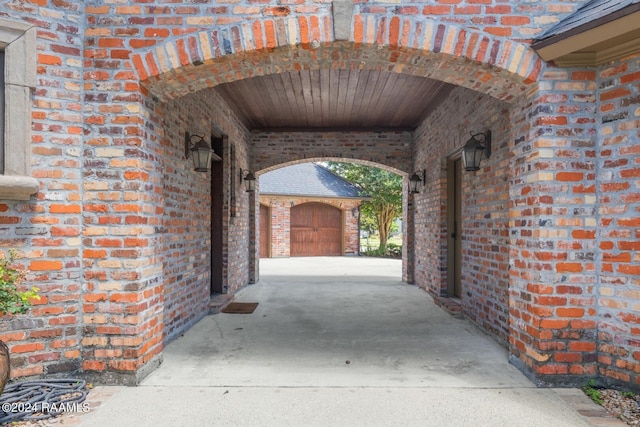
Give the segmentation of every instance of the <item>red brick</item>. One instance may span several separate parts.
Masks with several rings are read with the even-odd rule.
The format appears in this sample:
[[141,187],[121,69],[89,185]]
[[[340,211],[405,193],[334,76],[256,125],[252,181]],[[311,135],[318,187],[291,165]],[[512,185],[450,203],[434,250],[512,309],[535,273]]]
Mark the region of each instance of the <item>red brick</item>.
[[600,98],[601,101],[604,101],[622,97],[630,95],[631,93],[630,91],[624,88],[619,88],[601,93]]
[[555,174],[558,181],[566,181],[575,182],[582,181],[585,175],[581,172],[559,172]]
[[581,263],[570,263],[566,262],[568,263],[557,263],[556,266],[556,271],[559,272],[581,272],[583,271],[583,267]]
[[44,349],[44,344],[40,342],[33,342],[25,344],[15,344],[11,346],[10,351],[13,353],[26,353],[38,351]]
[[451,6],[443,5],[434,5],[432,6],[427,6],[423,7],[422,12],[423,15],[449,15],[451,12]]
[[560,317],[583,317],[585,313],[585,310],[581,308],[560,308],[556,309],[556,314]]

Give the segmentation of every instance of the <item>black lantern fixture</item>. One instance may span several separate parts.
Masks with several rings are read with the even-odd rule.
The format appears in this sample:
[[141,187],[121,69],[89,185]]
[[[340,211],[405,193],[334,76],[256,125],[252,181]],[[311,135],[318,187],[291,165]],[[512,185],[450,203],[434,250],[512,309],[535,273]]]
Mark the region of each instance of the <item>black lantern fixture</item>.
[[245,188],[246,192],[250,193],[255,192],[256,181],[256,177],[255,176],[250,170],[244,171],[241,169],[240,171],[241,179],[243,179],[245,184]]
[[481,133],[471,134],[471,138],[466,143],[462,150],[462,158],[465,171],[476,171],[480,169],[480,164],[483,154],[488,159],[491,155],[491,131],[487,131],[486,133]]
[[193,160],[194,170],[198,172],[209,172],[211,161],[214,160],[218,161],[222,159],[215,154],[209,145],[204,139],[204,136],[196,135],[190,135],[187,131],[185,134],[185,157],[189,159],[190,153]]
[[420,192],[420,188],[421,184],[425,185],[426,177],[426,170],[422,170],[421,172],[414,172],[412,176],[409,179],[409,185],[410,193],[414,194],[418,194]]

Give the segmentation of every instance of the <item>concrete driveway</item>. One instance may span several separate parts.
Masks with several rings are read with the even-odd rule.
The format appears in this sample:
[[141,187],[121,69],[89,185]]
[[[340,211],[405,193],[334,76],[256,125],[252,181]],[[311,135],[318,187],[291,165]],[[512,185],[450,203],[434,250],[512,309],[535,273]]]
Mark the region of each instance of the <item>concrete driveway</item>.
[[126,425],[147,426],[171,425],[176,426],[465,426],[589,426],[595,418],[598,425],[618,425],[614,419],[602,418],[603,413],[577,390],[538,389],[508,362],[506,350],[468,321],[454,318],[433,304],[424,291],[401,282],[401,261],[353,257],[336,258],[261,259],[261,282],[241,290],[235,301],[260,303],[253,314],[219,314],[205,317],[182,337],[168,345],[164,353],[164,363],[138,387],[99,387],[92,392],[95,408],[77,420],[84,426]]

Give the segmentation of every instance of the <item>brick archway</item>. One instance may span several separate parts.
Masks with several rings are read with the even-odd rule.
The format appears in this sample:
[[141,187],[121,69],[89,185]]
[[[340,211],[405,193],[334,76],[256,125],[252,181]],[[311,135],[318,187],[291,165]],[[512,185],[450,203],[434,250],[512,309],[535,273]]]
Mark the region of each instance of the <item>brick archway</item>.
[[[490,34],[424,18],[406,17],[364,17],[354,15],[348,41],[334,40],[329,17],[268,18],[250,23],[244,23],[156,38],[153,46],[142,47],[132,52],[126,78],[139,84],[141,109],[139,130],[145,143],[141,155],[153,159],[154,175],[158,177],[157,204],[176,204],[167,213],[166,221],[172,231],[184,233],[171,216],[184,212],[185,202],[171,182],[182,182],[185,177],[182,141],[184,132],[214,133],[211,125],[227,113],[205,107],[196,101],[199,96],[218,97],[211,89],[220,84],[257,76],[302,69],[346,69],[384,71],[423,77],[450,83],[507,103],[521,98],[535,87],[542,63],[533,51],[523,44],[496,37]],[[258,280],[256,233],[257,199],[240,196],[238,173],[231,168],[228,176],[229,208],[225,215],[227,223],[235,222],[233,216],[248,213],[248,218],[229,228],[227,252],[223,255],[225,271],[241,271],[242,275],[227,279],[230,291]],[[173,333],[193,321],[201,314],[180,315],[174,308],[181,303],[171,290],[176,282],[185,278],[158,265],[158,282],[166,285],[165,300],[154,300],[154,309],[164,313],[164,322],[157,327],[149,340],[162,344],[167,329]],[[307,153],[307,158],[330,157],[359,159],[385,165],[409,175],[414,169],[414,144],[408,143],[403,149],[378,154],[371,150],[346,152],[337,145]],[[275,165],[261,162],[256,143],[251,145],[235,145],[236,167],[241,169],[264,170]],[[414,282],[414,238],[410,233],[403,248],[403,280]],[[206,203],[207,177],[187,173],[189,191]],[[198,263],[189,282],[199,289],[200,277],[206,277],[205,263]],[[171,110],[178,111],[189,100],[197,106],[179,117],[172,115]],[[131,370],[138,370],[154,355],[150,353],[137,358]],[[194,213],[193,222],[207,228],[207,215]],[[235,129],[229,140],[247,139],[245,131]],[[413,212],[413,198],[406,198],[404,212]],[[130,109],[131,98],[112,100],[122,103],[123,108]],[[408,230],[413,228],[413,215],[404,215]],[[228,145],[224,160],[230,165],[232,147]],[[184,257],[198,250],[190,246],[183,249]],[[294,156],[284,159],[281,155],[277,163],[300,160]],[[201,309],[206,311],[205,298],[196,298]],[[157,247],[157,261],[168,256]],[[161,345],[153,348],[154,354],[161,351]],[[233,129],[232,119],[225,126]]]
[[[149,262],[155,267],[144,271],[158,288],[152,293],[139,292],[134,296],[142,301],[150,301],[147,318],[163,318],[145,338],[145,342],[127,365],[112,364],[114,370],[142,375],[146,365],[160,353],[168,331],[173,335],[192,323],[207,310],[208,298],[199,294],[207,275],[206,262],[191,262],[190,257],[202,251],[196,240],[206,237],[202,232],[209,226],[205,209],[209,197],[207,176],[192,174],[184,157],[184,132],[214,135],[221,119],[232,133],[223,143],[242,140],[243,144],[225,145],[225,163],[230,166],[224,182],[229,199],[224,212],[226,224],[235,223],[227,232],[227,252],[223,254],[225,271],[241,272],[227,282],[230,291],[258,280],[256,233],[257,199],[241,195],[239,169],[265,170],[276,163],[261,163],[249,132],[235,125],[229,107],[213,89],[220,84],[257,76],[302,69],[346,69],[384,71],[423,77],[450,83],[503,102],[512,103],[534,90],[542,62],[526,45],[478,32],[424,18],[381,18],[380,23],[355,16],[349,41],[335,41],[327,19],[306,18],[258,21],[156,39],[153,47],[142,47],[131,52],[129,67],[123,78],[131,82],[132,96],[104,100],[97,92],[95,104],[109,102],[112,109],[137,110],[135,127],[123,125],[124,143],[142,148],[126,150],[130,155],[140,157],[139,167],[153,179],[151,202],[161,207],[162,223],[173,234],[186,236],[190,229],[185,223],[202,233],[196,239],[190,238],[177,255],[171,254],[160,244],[149,251]],[[411,143],[404,147],[405,157],[392,152],[388,154],[318,150],[308,153],[307,158],[330,157],[356,159],[382,164],[408,174],[413,173],[415,148]],[[410,234],[402,250],[407,264],[403,271],[403,280],[414,281],[414,261],[405,253],[414,253],[414,239]],[[193,304],[186,306],[172,290],[180,280],[193,288]],[[106,362],[98,351],[84,361],[85,369],[104,370]],[[190,267],[171,272],[161,263],[170,256],[177,256]],[[148,229],[155,242],[163,242],[162,227]],[[184,197],[185,192],[203,204],[195,210]],[[413,198],[405,202],[405,212],[413,211]],[[413,229],[413,216],[407,215],[407,229]],[[92,337],[104,334],[97,329],[86,334]],[[189,212],[190,220],[174,220],[181,216]],[[158,221],[148,209],[149,223]],[[205,96],[216,107],[200,102]],[[290,157],[278,161],[296,161],[300,158]],[[110,144],[106,137],[100,144]]]
[[[408,283],[414,283],[414,269],[415,261],[413,228],[414,216],[412,198],[408,191],[408,178],[413,171],[413,161],[409,149],[406,157],[392,156],[391,153],[397,153],[397,148],[392,142],[378,150],[359,150],[351,157],[329,156],[307,157],[303,151],[297,150],[289,150],[285,147],[280,146],[277,155],[269,156],[259,151],[257,157],[262,160],[254,162],[253,166],[258,177],[263,174],[280,168],[308,162],[332,161],[361,164],[379,168],[400,175],[403,179],[402,218],[404,226],[402,232],[403,243],[402,248],[402,280]],[[252,250],[250,254],[250,263],[251,275],[257,278],[259,274],[259,263],[256,251]],[[374,134],[367,132],[355,133],[355,138],[375,138]],[[255,223],[259,218],[259,211],[254,214],[254,230],[259,230],[259,225]],[[285,134],[283,140],[292,140],[290,134]],[[257,195],[253,206],[259,206]],[[341,147],[337,145],[333,148],[339,151]],[[401,140],[409,139],[407,134]],[[369,144],[375,145],[375,140]],[[254,241],[260,241],[257,236]],[[346,136],[341,134],[342,139]]]
[[377,26],[356,15],[353,25],[353,33],[349,41],[335,41],[325,21],[302,18],[279,21],[288,30],[275,32],[273,20],[258,21],[212,30],[202,31],[163,41],[152,48],[140,49],[132,55],[133,67],[143,85],[158,99],[166,101],[224,83],[242,79],[300,69],[343,68],[370,70],[381,70],[431,78],[471,89],[508,102],[523,94],[531,84],[537,81],[543,62],[529,46],[451,24],[422,19],[394,17]]

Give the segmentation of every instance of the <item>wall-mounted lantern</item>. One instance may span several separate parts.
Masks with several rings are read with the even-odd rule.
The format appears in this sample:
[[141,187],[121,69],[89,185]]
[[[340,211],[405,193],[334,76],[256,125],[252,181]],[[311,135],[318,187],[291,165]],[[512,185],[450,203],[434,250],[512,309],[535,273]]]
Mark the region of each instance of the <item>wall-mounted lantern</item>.
[[209,145],[204,139],[204,136],[196,135],[191,135],[187,132],[185,132],[185,158],[192,157],[195,171],[200,172],[207,172],[209,171],[212,160],[221,161],[220,157],[216,155]]
[[250,170],[244,171],[240,168],[240,175],[242,180],[244,180],[245,188],[246,192],[250,193],[255,192],[256,181],[256,177],[255,176]]
[[426,180],[426,170],[421,170],[423,171],[418,171],[413,174],[409,179],[409,185],[410,193],[415,194],[419,194],[421,186],[425,184]]
[[483,154],[488,159],[491,155],[491,131],[487,131],[486,133],[480,133],[472,134],[470,138],[462,149],[462,158],[465,171],[476,171],[480,169],[480,164]]

